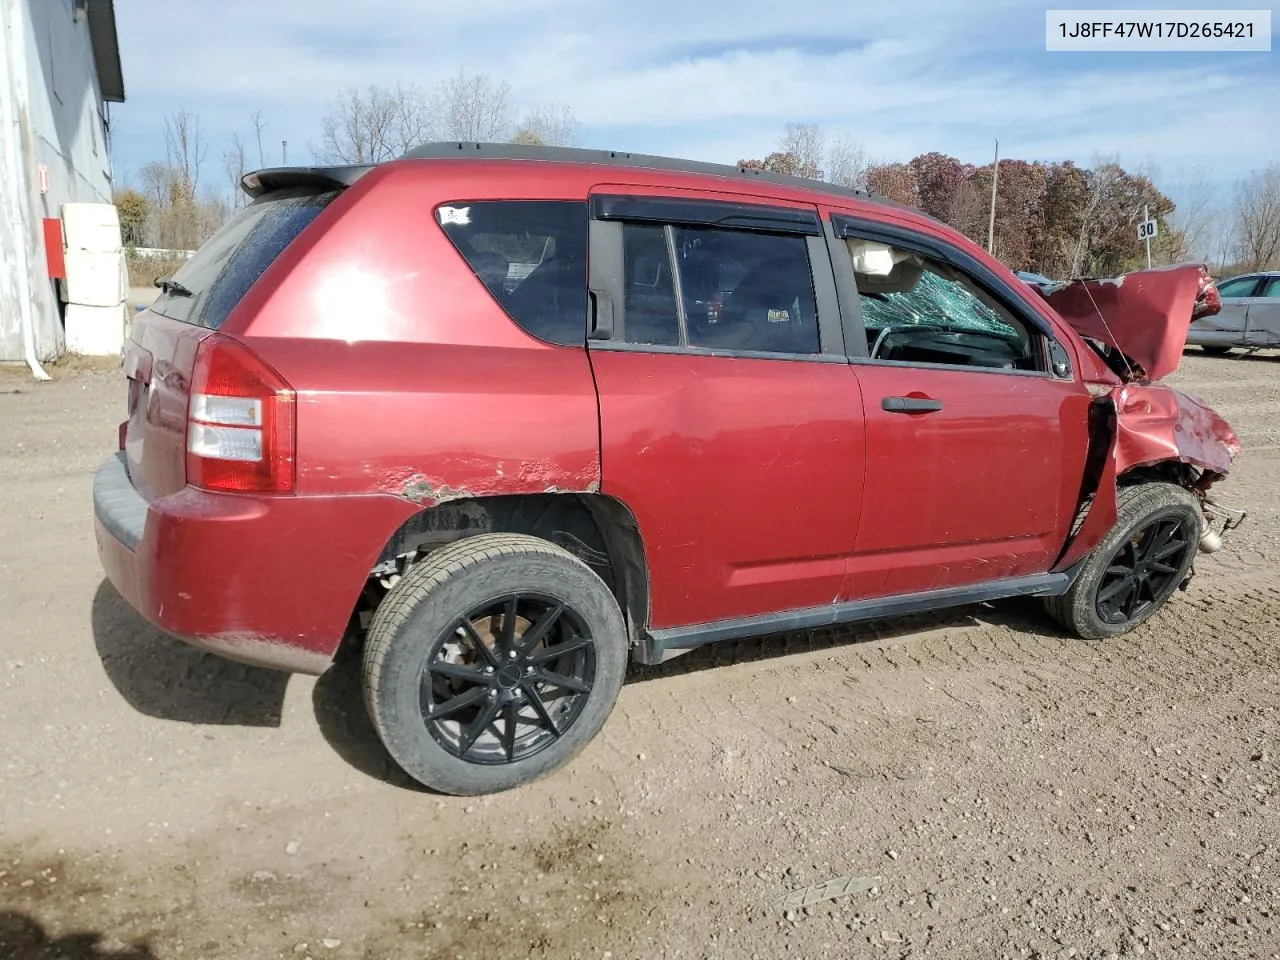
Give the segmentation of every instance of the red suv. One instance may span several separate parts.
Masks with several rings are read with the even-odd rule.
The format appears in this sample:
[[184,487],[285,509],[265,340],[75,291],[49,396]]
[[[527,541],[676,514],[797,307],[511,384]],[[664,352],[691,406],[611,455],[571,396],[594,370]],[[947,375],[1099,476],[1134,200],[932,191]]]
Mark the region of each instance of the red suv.
[[1197,266],[1059,290],[1065,310],[1083,294],[1104,306],[1073,321],[963,236],[922,214],[858,192],[752,170],[598,151],[435,143],[376,167],[266,169],[244,178],[253,201],[202,248],[135,320],[123,357],[130,402],[118,453],[99,469],[93,490],[100,558],[114,586],[152,623],[200,647],[253,663],[304,673],[326,671],[343,641],[361,644],[366,704],[391,756],[413,777],[438,790],[470,795],[513,787],[564,764],[600,730],[621,687],[628,658],[652,665],[704,643],[1022,595],[1040,595],[1063,625],[1088,639],[1120,635],[1146,619],[1189,579],[1197,547],[1217,544],[1209,485],[1226,473],[1239,445],[1222,419],[1192,398],[1159,384],[1208,288]]

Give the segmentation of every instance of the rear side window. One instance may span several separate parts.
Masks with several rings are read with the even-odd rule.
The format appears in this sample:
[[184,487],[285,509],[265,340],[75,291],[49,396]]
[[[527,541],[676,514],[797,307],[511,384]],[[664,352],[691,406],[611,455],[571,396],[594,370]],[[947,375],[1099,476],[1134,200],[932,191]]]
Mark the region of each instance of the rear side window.
[[1232,279],[1219,285],[1219,292],[1222,297],[1250,297],[1257,283],[1257,276]]
[[318,193],[302,190],[286,190],[269,193],[251,203],[213,235],[172,278],[180,287],[161,293],[150,309],[169,318],[216,329],[222,326],[231,311],[282,252],[325,208],[337,195],[336,191]]
[[588,210],[584,201],[498,201],[454,202],[437,208],[437,219],[455,247],[510,318],[531,335],[555,344],[581,346],[585,344],[588,309],[587,284]]

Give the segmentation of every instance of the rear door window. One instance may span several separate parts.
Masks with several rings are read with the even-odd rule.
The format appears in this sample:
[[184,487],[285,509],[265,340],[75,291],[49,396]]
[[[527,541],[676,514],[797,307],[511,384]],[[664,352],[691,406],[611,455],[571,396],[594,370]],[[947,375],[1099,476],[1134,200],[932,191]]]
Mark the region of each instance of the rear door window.
[[819,352],[816,303],[805,237],[694,227],[677,227],[673,237],[687,318],[689,345],[707,348],[795,354],[815,354]]
[[[789,354],[816,354],[820,352],[815,296],[806,240],[804,236],[682,225],[663,227],[628,222],[623,224],[624,278],[624,329],[627,342],[639,345],[682,346],[715,350]],[[675,262],[674,284],[671,266]]]
[[1258,279],[1256,276],[1235,278],[1219,285],[1219,293],[1222,297],[1231,298],[1243,298],[1252,296]]
[[531,335],[555,344],[581,346],[585,344],[588,311],[587,278],[588,209],[584,201],[496,201],[454,202],[436,208],[437,220],[455,247],[509,317]]
[[172,278],[180,286],[161,293],[152,305],[152,310],[172,319],[218,329],[253,285],[284,250],[337,196],[337,191],[318,193],[306,190],[281,190],[260,197],[240,212],[211,237]]

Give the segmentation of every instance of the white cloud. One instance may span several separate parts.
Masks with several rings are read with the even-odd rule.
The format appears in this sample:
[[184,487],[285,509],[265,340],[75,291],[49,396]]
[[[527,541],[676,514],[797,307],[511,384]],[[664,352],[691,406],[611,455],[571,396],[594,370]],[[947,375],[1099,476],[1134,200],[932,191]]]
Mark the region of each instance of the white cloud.
[[773,0],[651,0],[646,4],[599,0],[384,0],[372,9],[347,1],[175,0],[117,4],[129,101],[116,110],[116,153],[124,172],[163,152],[161,116],[181,105],[199,112],[215,141],[249,131],[249,113],[260,107],[266,116],[270,158],[288,138],[291,160],[305,158],[329,99],[345,86],[404,81],[429,86],[461,69],[506,79],[520,101],[557,100],[574,108],[587,145],[671,153],[727,162],[769,152],[786,120],[811,120],[860,138],[875,158],[900,159],[934,149],[984,163],[998,135],[1005,156],[1086,161],[1097,151],[1174,168],[1206,163],[1225,179],[1270,161],[1275,141],[1257,115],[1263,104],[1280,101],[1280,78],[1239,55],[1091,56],[1043,53],[1044,10],[1009,0],[967,4],[944,0],[900,0],[878,4],[812,0],[807,4],[780,4]]

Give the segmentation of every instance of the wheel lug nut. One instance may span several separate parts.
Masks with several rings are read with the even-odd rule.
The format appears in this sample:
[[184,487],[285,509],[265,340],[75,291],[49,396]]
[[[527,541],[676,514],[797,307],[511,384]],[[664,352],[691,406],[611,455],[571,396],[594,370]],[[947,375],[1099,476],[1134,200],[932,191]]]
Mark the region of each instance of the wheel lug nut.
[[488,698],[496,698],[498,694],[497,689],[491,689],[488,693]]
[[526,675],[532,675],[534,672],[534,667],[529,665],[526,669]]
[[491,666],[487,666],[483,669],[485,674],[491,674],[494,672],[494,668]]
[[516,650],[510,650],[508,653],[508,658],[513,660],[517,658],[518,655]]

